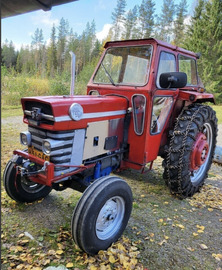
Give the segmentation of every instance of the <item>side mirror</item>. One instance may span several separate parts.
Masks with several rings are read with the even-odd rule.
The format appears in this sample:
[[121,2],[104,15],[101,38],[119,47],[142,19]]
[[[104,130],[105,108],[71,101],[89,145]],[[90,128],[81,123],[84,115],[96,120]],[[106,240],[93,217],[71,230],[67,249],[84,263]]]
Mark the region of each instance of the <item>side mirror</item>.
[[186,73],[182,72],[171,72],[167,73],[162,73],[160,76],[159,80],[159,84],[161,88],[182,88],[186,86],[187,82],[187,77]]

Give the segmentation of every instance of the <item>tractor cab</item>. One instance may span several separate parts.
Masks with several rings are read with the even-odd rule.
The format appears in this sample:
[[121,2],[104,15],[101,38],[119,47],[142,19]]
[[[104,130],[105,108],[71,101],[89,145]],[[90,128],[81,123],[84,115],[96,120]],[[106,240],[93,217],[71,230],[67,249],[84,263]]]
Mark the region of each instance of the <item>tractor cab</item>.
[[142,168],[149,162],[154,160],[158,154],[163,155],[163,147],[166,143],[167,139],[167,133],[169,125],[178,114],[186,103],[187,105],[197,99],[199,92],[203,90],[200,85],[198,77],[196,64],[197,54],[155,39],[107,42],[105,46],[105,50],[91,79],[88,85],[87,90],[88,95],[115,96],[121,96],[127,100],[129,108],[132,112],[132,118],[129,127],[128,137],[129,151],[128,158],[124,161],[127,166],[137,169]]

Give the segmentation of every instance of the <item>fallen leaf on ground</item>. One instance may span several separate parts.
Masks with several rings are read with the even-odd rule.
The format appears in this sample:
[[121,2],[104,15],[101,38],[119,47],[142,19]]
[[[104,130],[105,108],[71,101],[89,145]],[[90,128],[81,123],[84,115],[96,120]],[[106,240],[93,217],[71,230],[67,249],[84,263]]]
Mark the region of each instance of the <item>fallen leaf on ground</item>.
[[204,230],[206,228],[204,226],[200,225],[196,225],[197,228],[201,230]]
[[208,211],[212,212],[214,210],[212,209],[217,209],[222,210],[222,193],[220,188],[215,187],[211,185],[204,185],[201,189],[199,193],[194,194],[194,196],[188,200],[191,206],[194,206],[199,208],[208,207]]
[[56,254],[60,255],[65,252],[62,251],[64,250],[60,250],[60,249],[56,251]]
[[66,267],[69,268],[73,267],[73,263],[68,263],[67,262]]
[[114,256],[112,255],[110,256],[109,257],[109,262],[113,264],[114,262],[115,264],[116,260]]
[[165,243],[167,243],[167,241],[165,239],[163,240],[159,243],[157,243],[161,246]]
[[185,227],[181,224],[177,224],[175,225],[181,229],[184,229]]
[[213,253],[212,256],[218,261],[220,261],[222,258],[222,254],[217,254]]
[[204,244],[200,244],[200,248],[204,250],[208,249],[208,247]]

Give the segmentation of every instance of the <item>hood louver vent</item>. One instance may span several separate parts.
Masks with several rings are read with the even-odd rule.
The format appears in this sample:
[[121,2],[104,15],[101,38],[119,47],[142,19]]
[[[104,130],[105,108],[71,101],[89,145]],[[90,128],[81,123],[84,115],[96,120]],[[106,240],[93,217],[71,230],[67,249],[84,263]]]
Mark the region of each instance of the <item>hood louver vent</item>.
[[41,123],[39,122],[51,125],[53,125],[54,121],[54,117],[53,115],[51,106],[48,104],[32,101],[26,101],[24,105],[25,108],[24,113],[30,123],[34,121],[38,125]]

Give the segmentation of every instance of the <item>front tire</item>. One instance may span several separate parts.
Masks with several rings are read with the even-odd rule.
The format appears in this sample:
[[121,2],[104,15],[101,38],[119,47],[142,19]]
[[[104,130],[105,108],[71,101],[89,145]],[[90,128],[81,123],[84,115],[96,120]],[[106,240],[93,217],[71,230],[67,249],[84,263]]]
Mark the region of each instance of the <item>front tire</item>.
[[17,174],[15,164],[11,161],[9,161],[6,166],[3,177],[3,181],[5,189],[8,195],[14,200],[18,202],[25,202],[29,203],[43,198],[47,196],[51,191],[51,187],[46,186],[36,183],[32,182],[28,177],[22,177],[21,174]]
[[177,194],[183,198],[189,197],[199,190],[204,183],[211,165],[216,144],[217,130],[217,119],[214,110],[209,106],[198,104],[194,104],[183,110],[176,120],[173,132],[172,132],[164,162],[163,161],[164,171],[163,178],[173,194]]
[[128,222],[132,208],[132,193],[130,188],[124,180],[114,176],[107,176],[96,180],[86,189],[74,210],[71,225],[73,239],[78,246],[87,253],[92,255],[96,254],[100,250],[106,250],[112,243],[117,241],[122,234]]

